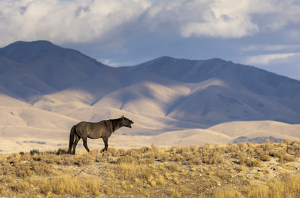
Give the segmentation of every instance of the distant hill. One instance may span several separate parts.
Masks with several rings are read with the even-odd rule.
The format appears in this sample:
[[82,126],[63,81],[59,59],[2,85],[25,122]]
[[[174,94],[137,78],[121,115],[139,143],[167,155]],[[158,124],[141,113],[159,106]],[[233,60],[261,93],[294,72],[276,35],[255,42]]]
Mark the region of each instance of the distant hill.
[[178,82],[184,82],[185,86],[190,88],[190,92],[177,103],[171,107],[167,113],[168,116],[181,120],[196,122],[208,125],[212,125],[224,122],[240,120],[246,121],[255,120],[271,120],[288,123],[299,123],[300,106],[298,105],[300,100],[300,81],[295,80],[260,69],[254,67],[237,64],[219,59],[204,60],[198,61],[181,59],[177,59],[169,57],[163,57],[131,67],[127,67],[121,68],[125,70],[151,73]]
[[[219,59],[203,60],[195,60],[177,59],[170,57],[162,57],[135,66],[115,68],[103,64],[75,50],[63,48],[46,41],[23,42],[19,41],[0,49],[0,113],[2,120],[0,120],[0,135],[5,142],[14,142],[16,147],[28,145],[37,142],[45,142],[44,147],[49,145],[67,145],[69,131],[72,125],[82,120],[95,122],[103,119],[116,118],[124,115],[135,121],[133,129],[122,129],[115,138],[116,145],[122,146],[122,139],[126,145],[143,146],[143,142],[158,142],[170,145],[179,143],[185,145],[197,142],[203,142],[202,136],[212,143],[221,143],[241,140],[244,136],[251,140],[260,137],[260,133],[253,134],[240,126],[234,129],[241,131],[227,136],[222,130],[211,130],[215,125],[224,127],[232,128],[231,122],[255,121],[266,122],[275,121],[272,125],[291,130],[276,131],[274,135],[267,128],[263,128],[264,137],[285,138],[298,138],[299,126],[275,124],[279,122],[291,124],[300,124],[300,81],[295,80],[253,67],[237,64]],[[253,131],[257,131],[263,124],[256,125]],[[136,136],[133,144],[128,136]],[[172,136],[168,141],[160,141]],[[247,136],[243,133],[252,134]]]

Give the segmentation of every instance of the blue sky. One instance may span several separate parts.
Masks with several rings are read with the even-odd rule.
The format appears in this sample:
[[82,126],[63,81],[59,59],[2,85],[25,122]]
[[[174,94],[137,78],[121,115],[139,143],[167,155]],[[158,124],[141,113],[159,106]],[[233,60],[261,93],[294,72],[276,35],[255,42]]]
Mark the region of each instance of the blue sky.
[[113,66],[126,66],[133,65],[162,56],[199,60],[214,58],[218,58],[265,69],[272,72],[300,80],[300,1],[294,0],[165,0],[152,1],[148,0],[70,0],[66,1],[54,0],[0,0],[0,48],[17,41],[48,40],[58,45],[75,49],[104,63]]

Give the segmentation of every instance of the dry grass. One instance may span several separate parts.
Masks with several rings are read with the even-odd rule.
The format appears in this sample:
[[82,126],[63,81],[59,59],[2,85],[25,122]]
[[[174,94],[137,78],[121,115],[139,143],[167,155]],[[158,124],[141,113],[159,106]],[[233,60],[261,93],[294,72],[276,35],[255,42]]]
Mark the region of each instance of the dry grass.
[[299,170],[300,142],[286,140],[280,144],[268,142],[261,144],[232,144],[212,146],[208,144],[200,146],[161,148],[152,144],[149,148],[135,148],[127,150],[110,148],[104,154],[95,149],[89,153],[81,152],[75,155],[65,154],[65,148],[57,151],[41,152],[34,150],[27,153],[0,155],[0,197],[154,197],[158,195],[168,197],[214,197],[218,198],[233,197],[300,197],[300,177]]

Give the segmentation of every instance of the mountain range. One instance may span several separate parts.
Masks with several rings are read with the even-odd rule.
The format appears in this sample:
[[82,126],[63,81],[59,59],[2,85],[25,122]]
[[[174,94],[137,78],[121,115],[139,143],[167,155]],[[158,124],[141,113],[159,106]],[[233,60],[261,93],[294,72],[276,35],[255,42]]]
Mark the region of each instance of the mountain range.
[[[164,56],[138,65],[118,68],[107,66],[75,50],[63,48],[46,41],[38,41],[28,42],[18,41],[0,49],[0,107],[1,111],[0,130],[1,142],[0,152],[15,151],[19,149],[29,149],[35,146],[40,146],[44,149],[67,145],[69,131],[72,126],[82,120],[96,122],[104,119],[117,118],[123,115],[131,119],[136,123],[132,129],[119,129],[109,140],[109,145],[122,147],[141,146],[148,145],[152,142],[160,146],[181,145],[199,145],[205,143],[217,144],[241,140],[245,141],[259,137],[265,137],[281,140],[286,138],[293,139],[300,138],[300,104],[300,81],[292,79],[250,66],[238,64],[220,59],[196,60],[178,59]],[[98,144],[94,148],[102,147],[102,140],[93,140],[90,144]]]

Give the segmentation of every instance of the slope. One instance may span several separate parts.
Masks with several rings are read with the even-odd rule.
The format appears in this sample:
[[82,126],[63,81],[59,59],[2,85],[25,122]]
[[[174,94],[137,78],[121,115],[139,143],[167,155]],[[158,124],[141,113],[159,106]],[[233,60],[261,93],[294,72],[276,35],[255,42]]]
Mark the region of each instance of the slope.
[[299,123],[300,108],[298,104],[300,100],[300,82],[259,69],[253,67],[236,64],[219,59],[213,59],[205,61],[194,61],[182,59],[176,59],[169,57],[162,57],[157,59],[131,67],[124,67],[120,69],[131,71],[137,71],[151,73],[171,79],[178,82],[184,82],[189,84],[192,91],[187,97],[172,107],[172,111],[168,112],[167,115],[174,118],[188,120],[194,122],[199,122],[210,126],[219,123],[237,120],[271,120],[292,123]]
[[[13,93],[12,95],[19,99],[24,100],[28,102],[38,96],[50,94],[63,90],[69,87],[75,86],[92,78],[95,76],[100,68],[106,66],[84,55],[77,51],[59,47],[47,41],[36,41],[34,42],[17,42],[0,49],[0,56],[4,62],[5,68],[1,67],[1,71],[2,75],[0,77],[1,84]],[[8,62],[12,64],[7,64]]]

